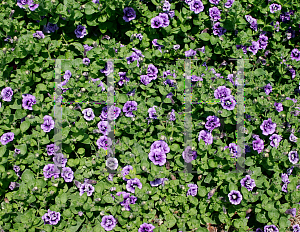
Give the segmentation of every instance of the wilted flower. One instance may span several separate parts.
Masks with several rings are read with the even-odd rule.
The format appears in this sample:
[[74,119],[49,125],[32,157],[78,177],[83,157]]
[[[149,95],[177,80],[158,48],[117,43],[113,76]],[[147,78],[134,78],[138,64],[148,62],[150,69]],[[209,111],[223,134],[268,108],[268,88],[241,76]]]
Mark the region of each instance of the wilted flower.
[[135,10],[131,7],[125,7],[123,10],[124,14],[123,19],[125,22],[128,22],[135,19],[136,18],[136,14]]

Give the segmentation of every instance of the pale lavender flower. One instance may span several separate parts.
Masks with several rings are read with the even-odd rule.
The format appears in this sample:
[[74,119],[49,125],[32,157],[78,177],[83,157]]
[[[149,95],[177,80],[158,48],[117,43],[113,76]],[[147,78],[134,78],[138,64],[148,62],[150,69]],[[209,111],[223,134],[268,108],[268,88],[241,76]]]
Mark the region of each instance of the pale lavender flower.
[[135,189],[136,187],[140,189],[142,189],[142,184],[138,178],[136,178],[128,180],[126,185],[126,189],[128,192],[135,193]]
[[84,118],[88,121],[92,121],[95,117],[94,113],[92,108],[87,108],[82,111],[82,112],[84,116]]
[[296,144],[298,137],[296,137],[292,132],[289,137],[289,139],[291,142],[295,142]]
[[10,142],[14,140],[14,133],[12,132],[6,132],[8,133],[4,133],[1,137],[0,140],[3,146],[4,145],[5,145]]
[[22,97],[23,98],[22,101],[22,106],[24,109],[33,110],[32,107],[35,103],[36,105],[36,100],[35,96],[28,94],[23,94]]
[[[194,11],[195,14],[198,14],[204,10],[204,6],[202,2],[199,0],[193,0],[191,4],[188,6],[190,6],[190,10]],[[218,3],[219,0],[211,0],[209,1],[214,1]]]
[[85,183],[81,184],[81,185],[79,189],[80,191],[80,196],[82,196],[86,191],[87,195],[87,196],[91,196],[93,193],[94,191],[94,187],[90,184]]
[[270,83],[268,83],[265,87],[264,85],[264,90],[267,96],[268,95],[272,92],[272,87]]
[[282,103],[279,103],[275,102],[274,105],[277,111],[279,112],[283,111],[283,107]]
[[56,225],[60,220],[60,216],[61,216],[59,212],[51,211],[49,208],[47,213],[45,213],[42,217],[43,222],[44,220],[44,225],[48,224],[52,225]]
[[44,39],[45,37],[44,33],[41,31],[36,31],[36,33],[33,33],[33,37],[40,39]]
[[12,100],[13,92],[13,91],[11,87],[7,87],[3,89],[2,88],[1,94],[3,101],[10,102]]
[[44,115],[43,121],[44,119],[44,123],[41,126],[41,130],[42,128],[44,132],[50,132],[53,128],[54,130],[54,125],[55,123],[52,117],[48,115],[46,115],[45,117]]
[[281,5],[274,3],[269,6],[271,14],[272,13],[274,13],[281,10],[282,6],[281,8]]
[[198,137],[198,139],[199,143],[201,139],[204,140],[205,144],[205,145],[212,144],[213,140],[213,137],[211,133],[207,131],[203,130],[201,130]]
[[290,151],[288,155],[289,161],[293,164],[297,164],[299,160],[299,156],[297,151]]

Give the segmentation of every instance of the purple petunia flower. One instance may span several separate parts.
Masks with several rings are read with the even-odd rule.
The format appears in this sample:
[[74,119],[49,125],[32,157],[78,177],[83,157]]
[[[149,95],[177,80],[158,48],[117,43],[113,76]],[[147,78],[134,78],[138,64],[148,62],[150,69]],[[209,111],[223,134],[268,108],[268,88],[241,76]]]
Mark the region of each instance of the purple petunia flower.
[[289,70],[289,71],[292,75],[292,79],[294,79],[296,75],[296,71],[292,68],[290,69]]
[[250,28],[251,28],[256,31],[257,31],[257,25],[258,27],[257,21],[258,20],[254,18],[250,15],[246,15],[245,17],[246,19],[250,24]]
[[153,46],[158,47],[158,49],[162,54],[161,48],[164,47],[164,46],[157,43],[157,39],[154,39],[152,42]]
[[169,26],[170,22],[169,21],[169,17],[167,13],[159,13],[159,15],[157,15],[163,19],[162,27],[164,27],[164,28],[168,26]]
[[135,10],[131,7],[125,7],[123,10],[124,15],[123,18],[124,21],[127,22],[134,20],[136,18],[136,14]]
[[111,126],[109,125],[108,121],[100,121],[97,125],[100,132],[101,133],[104,135],[108,135],[108,134],[111,130]]
[[212,144],[213,140],[213,137],[211,133],[207,131],[203,130],[201,130],[198,137],[198,141],[200,142],[200,139],[204,140],[205,144],[205,145]]
[[13,92],[13,91],[11,87],[7,87],[3,89],[2,88],[1,94],[3,101],[10,102],[12,100]]
[[268,95],[272,92],[272,87],[270,83],[268,83],[265,87],[264,85],[264,90],[267,96]]
[[260,228],[258,228],[257,227],[256,232],[262,232],[264,231]]
[[155,149],[151,150],[148,156],[151,161],[156,165],[162,166],[163,165],[166,163],[166,154],[160,149]]
[[226,33],[227,30],[225,28],[221,27],[220,22],[218,22],[214,24],[213,27],[213,33],[214,35],[218,35],[219,37]]
[[85,53],[86,52],[91,50],[94,48],[92,46],[88,46],[86,43],[85,45],[83,45]]
[[187,146],[185,150],[183,151],[182,156],[186,163],[189,163],[193,161],[191,160],[195,160],[197,157],[197,151],[193,151],[191,148],[191,146]]
[[123,168],[121,172],[123,176],[123,180],[128,181],[128,179],[124,177],[129,174],[130,170],[133,170],[133,167],[130,165],[128,165],[124,167]]
[[28,0],[27,3],[30,10],[33,11],[38,8],[39,4],[34,4],[33,0]]
[[46,146],[47,150],[47,154],[51,156],[52,155],[53,155],[58,151],[59,151],[60,148],[53,143],[53,144],[48,145]]
[[149,64],[147,70],[147,74],[150,79],[151,77],[151,80],[153,80],[157,79],[158,70],[153,64]]
[[274,3],[269,6],[271,14],[272,13],[274,13],[281,10],[282,6],[281,8],[281,5]]
[[230,95],[222,99],[221,100],[221,105],[224,109],[228,110],[232,110],[234,109],[236,104],[237,104],[235,98],[232,96]]
[[221,126],[220,121],[220,119],[216,116],[208,116],[206,119],[207,121],[205,125],[205,128],[210,131],[211,131],[216,128],[220,126]]
[[287,175],[291,175],[294,168],[294,166],[291,166],[291,168],[287,169]]
[[162,27],[162,26],[164,22],[163,18],[159,17],[161,16],[157,16],[151,19],[151,27],[154,28],[158,28]]
[[112,144],[111,138],[110,138],[106,136],[101,136],[97,141],[98,149],[103,148],[101,149],[107,150]]
[[175,46],[174,44],[173,49],[176,50],[180,49],[180,45],[178,44],[176,45]]
[[300,61],[300,51],[299,50],[295,48],[295,49],[292,50],[291,55],[291,59],[293,60]]
[[231,90],[230,89],[225,87],[226,86],[219,86],[214,92],[214,97],[217,99],[223,99],[230,96],[231,92]]
[[83,58],[83,64],[85,65],[89,65],[90,63],[90,59],[88,58]]
[[169,113],[169,120],[171,121],[175,121],[176,120],[175,111],[176,110],[172,109],[172,112]]
[[144,223],[141,225],[140,226],[138,230],[138,232],[153,232],[153,228],[154,230],[155,228],[156,227],[151,224]]
[[237,205],[240,204],[243,198],[241,193],[238,191],[232,190],[228,195],[228,196],[230,203],[235,204],[233,205]]
[[258,53],[259,47],[259,42],[253,41],[252,40],[252,44],[249,48],[248,46],[248,50],[252,52],[254,56],[255,54],[256,56],[257,51]]
[[282,103],[279,103],[275,102],[274,105],[277,111],[279,112],[283,111],[283,107]]
[[259,153],[261,153],[264,148],[264,141],[258,137],[256,137],[256,141],[255,139],[252,144],[253,146],[253,150],[255,150]]
[[295,224],[297,225],[293,225],[293,232],[300,232],[300,228],[299,224]]
[[247,188],[248,191],[252,191],[255,186],[256,188],[256,185],[254,179],[251,179],[250,175],[245,175],[247,176],[240,181],[240,182],[243,187]]
[[81,25],[78,25],[74,32],[77,38],[82,38],[87,35],[86,27]]
[[169,148],[167,143],[166,142],[162,140],[160,140],[153,142],[153,143],[150,148],[152,150],[156,149],[160,149],[164,154],[165,152],[165,154],[170,152],[170,148]]
[[299,156],[297,151],[290,151],[288,155],[289,161],[293,164],[294,164],[298,163],[299,159]]
[[94,187],[90,184],[86,183],[82,183],[84,184],[81,184],[79,189],[80,191],[80,196],[82,196],[86,191],[87,195],[87,196],[91,196],[94,191]]
[[225,8],[231,8],[233,3],[235,0],[227,0],[227,2],[225,4]]
[[[198,14],[204,10],[204,6],[202,2],[199,0],[193,0],[191,4],[188,6],[190,6],[190,10],[194,11],[195,14]],[[220,0],[209,0],[212,1],[218,2]]]
[[14,133],[12,132],[6,132],[8,133],[4,133],[1,137],[0,140],[3,146],[4,145],[5,145],[10,142],[14,140]]
[[162,8],[163,8],[163,11],[169,11],[170,9],[171,4],[170,4],[168,0],[165,0]]
[[41,31],[36,31],[36,33],[33,33],[33,37],[40,39],[44,39],[45,37],[44,33]]
[[267,46],[268,42],[268,37],[266,35],[262,34],[259,36],[258,44],[259,42],[259,49],[261,49],[265,50]]
[[148,111],[150,119],[157,119],[156,110],[154,109],[158,106],[154,106],[150,108],[149,107]]
[[198,53],[192,49],[191,49],[187,51],[185,51],[185,56],[187,57],[194,56]]
[[123,109],[123,113],[124,112],[126,117],[135,117],[135,116],[132,112],[132,111],[136,111],[137,109],[137,102],[133,101],[127,101],[124,105],[122,111]]
[[44,119],[44,123],[41,126],[41,130],[42,128],[44,132],[50,132],[54,127],[55,122],[54,121],[52,117],[48,115],[47,115],[42,119]]
[[72,181],[74,177],[74,173],[70,167],[63,167],[62,171],[61,176],[64,178],[65,182],[72,182]]
[[35,96],[28,94],[23,94],[22,97],[23,97],[22,102],[22,106],[24,109],[33,110],[32,107],[35,103],[36,105],[36,100]]
[[234,155],[230,157],[235,158],[239,156],[240,156],[240,150],[239,146],[235,143],[230,143],[229,146],[225,146],[224,149],[224,150],[228,148],[231,154],[232,154]]
[[270,144],[273,148],[274,147],[278,148],[278,146],[281,140],[282,140],[282,136],[275,134],[274,134],[268,138],[271,140]]
[[268,118],[268,120],[264,120],[260,127],[260,128],[262,131],[263,135],[269,135],[274,133],[276,129],[276,123],[273,123],[271,118]]
[[56,25],[58,24],[53,24],[48,22],[47,25],[44,25],[43,32],[46,33],[53,33],[60,28]]
[[283,184],[282,187],[282,191],[286,193],[288,192],[287,189],[287,185],[289,184]]
[[140,189],[142,188],[142,184],[138,178],[136,178],[128,180],[126,185],[126,189],[128,192],[135,193],[135,187],[138,187]]
[[296,137],[292,132],[289,137],[289,139],[291,142],[295,142],[296,144],[298,137]]
[[198,187],[196,184],[188,184],[189,189],[188,189],[187,193],[187,197],[188,195],[195,196],[197,195]]
[[[107,106],[106,106],[102,108],[102,111],[100,116],[99,116],[101,120],[105,121],[106,120],[107,120],[108,115],[107,110]],[[121,109],[118,107],[114,106],[114,120],[116,120],[119,116],[121,112]],[[112,105],[111,108],[113,107]],[[111,111],[113,110],[108,110]]]
[[169,179],[165,178],[157,178],[153,181],[150,181],[150,185],[153,187],[156,187],[160,185],[164,186],[164,181],[167,181]]
[[119,72],[120,80],[118,83],[120,87],[121,86],[124,84],[124,80],[126,82],[128,82],[131,80],[127,77],[126,76],[126,72]]
[[288,175],[286,173],[282,173],[281,176],[283,183],[287,184],[290,183]]
[[87,108],[82,111],[82,112],[84,116],[84,118],[88,121],[92,121],[95,117],[94,113],[92,108]]
[[113,230],[113,229],[117,224],[117,219],[114,218],[113,215],[108,215],[107,217],[107,215],[103,217],[101,222],[101,226],[107,231],[109,231]]
[[147,85],[151,82],[151,78],[147,75],[141,75],[141,83],[145,85]]
[[279,229],[274,225],[266,225],[268,226],[264,226],[264,232],[272,232],[270,231],[275,232],[279,232]]
[[193,1],[194,0],[185,0],[185,4],[186,3],[189,5],[191,5]]
[[221,14],[220,10],[216,7],[213,7],[209,9],[209,15],[211,19],[211,20],[215,21],[219,21],[217,20],[221,19],[220,13]]
[[43,215],[42,218],[44,222],[44,226],[45,224],[56,225],[60,220],[60,216],[61,216],[59,212],[52,211],[49,209],[48,208],[48,212]]
[[48,164],[46,165],[45,165],[43,169],[44,173],[43,173],[45,178],[50,178],[54,177],[55,179],[58,178],[59,178],[59,170],[55,169],[55,165],[53,164]]
[[11,182],[9,188],[11,190],[15,189],[15,188],[20,186],[20,184],[16,182]]
[[112,173],[111,172],[108,176],[107,180],[109,181],[113,181],[113,178],[114,174]]

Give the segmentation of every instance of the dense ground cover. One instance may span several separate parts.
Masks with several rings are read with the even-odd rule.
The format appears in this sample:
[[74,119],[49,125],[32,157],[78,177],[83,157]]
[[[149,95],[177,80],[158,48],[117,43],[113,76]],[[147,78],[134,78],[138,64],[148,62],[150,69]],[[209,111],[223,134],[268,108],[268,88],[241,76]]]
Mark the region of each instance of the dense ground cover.
[[[0,112],[0,187],[1,194],[0,227],[3,231],[211,231],[217,225],[227,231],[300,231],[297,220],[291,220],[299,209],[300,197],[299,189],[300,81],[299,73],[300,61],[299,35],[300,31],[299,1],[210,0],[158,1],[101,1],[45,0],[38,2],[31,0],[8,1],[1,2],[0,15],[1,50],[0,55],[0,87],[1,91]],[[57,146],[57,127],[62,135],[62,147]],[[237,126],[241,116],[245,129],[238,133]],[[243,153],[245,158],[243,171],[237,169]],[[106,154],[115,141],[115,151],[113,157]],[[55,112],[55,105],[62,109],[61,122]],[[238,146],[241,132],[246,147]],[[114,78],[113,89],[109,88],[109,78]],[[243,59],[243,72],[237,59]],[[108,96],[114,91],[114,101]],[[191,103],[191,115],[186,109]],[[192,120],[186,127],[189,114]],[[191,99],[187,98],[191,86]],[[114,108],[106,106],[109,101]],[[240,108],[244,104],[244,115]]]

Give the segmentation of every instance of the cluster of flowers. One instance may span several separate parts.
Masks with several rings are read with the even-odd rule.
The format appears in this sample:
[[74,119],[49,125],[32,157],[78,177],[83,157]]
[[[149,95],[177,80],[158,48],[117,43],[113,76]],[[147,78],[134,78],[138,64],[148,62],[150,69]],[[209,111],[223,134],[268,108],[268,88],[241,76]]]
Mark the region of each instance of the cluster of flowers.
[[26,9],[25,5],[26,6],[27,5],[30,10],[33,11],[38,8],[39,4],[35,4],[33,0],[17,0],[17,5],[21,8]]
[[163,165],[166,163],[166,154],[170,152],[170,148],[169,148],[167,143],[165,141],[161,140],[157,141],[156,141],[151,145],[150,150],[150,152],[148,156],[151,161],[156,165],[162,166]]
[[[130,204],[135,204],[136,200],[137,202],[137,197],[133,196],[130,196],[130,193],[128,193],[123,191],[121,192],[117,192],[116,195],[118,196],[122,195],[123,196],[123,200],[124,201],[120,202],[120,205],[124,206],[125,210],[130,211]],[[111,193],[111,197],[112,196],[114,200],[115,198]]]
[[59,212],[52,211],[49,209],[48,208],[48,212],[43,215],[42,218],[44,222],[44,224],[56,225],[60,220],[60,216],[61,216]]
[[148,85],[151,81],[157,79],[158,70],[153,64],[149,64],[147,70],[147,74],[145,75],[141,75],[141,81],[144,85]]
[[[28,94],[22,94],[22,106],[24,109],[33,110],[32,107],[35,103],[36,105],[36,100],[35,96]],[[12,95],[13,97],[14,92],[11,87],[5,87],[1,92],[1,99],[6,102],[11,102],[12,100]],[[0,109],[2,105],[0,102]]]
[[213,137],[211,133],[213,129],[220,126],[220,119],[218,117],[214,116],[208,116],[207,119],[207,123],[206,121],[205,128],[209,131],[203,130],[201,130],[198,137],[198,139],[199,143],[201,139],[204,140],[205,144],[205,145],[212,144],[213,140]]
[[214,91],[214,95],[216,99],[220,99],[221,100],[221,104],[224,109],[229,110],[233,110],[235,108],[236,102],[235,98],[231,95],[231,91],[230,89],[225,87],[226,86],[220,86]]
[[[287,193],[288,192],[287,190],[287,186],[290,182],[289,179],[289,175],[291,175],[293,170],[294,166],[293,166],[287,170],[287,173],[283,173],[281,174],[281,178],[283,183],[282,187],[282,191]],[[299,185],[296,187],[299,188]]]

